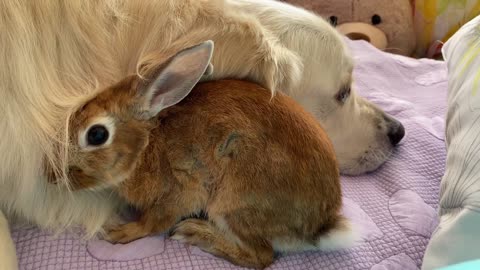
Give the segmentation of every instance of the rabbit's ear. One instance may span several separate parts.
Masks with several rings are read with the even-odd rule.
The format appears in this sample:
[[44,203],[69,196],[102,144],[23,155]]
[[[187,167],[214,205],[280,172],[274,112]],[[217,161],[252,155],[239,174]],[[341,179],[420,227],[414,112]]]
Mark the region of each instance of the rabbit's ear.
[[213,73],[214,68],[212,64],[210,62],[206,70],[203,75],[204,76],[211,76]]
[[162,110],[178,103],[186,97],[203,76],[211,70],[210,62],[213,52],[214,45],[212,41],[207,41],[197,45],[183,50],[168,60],[166,65],[159,69],[149,82],[149,83],[140,89],[144,103],[144,107],[149,117],[154,117]]

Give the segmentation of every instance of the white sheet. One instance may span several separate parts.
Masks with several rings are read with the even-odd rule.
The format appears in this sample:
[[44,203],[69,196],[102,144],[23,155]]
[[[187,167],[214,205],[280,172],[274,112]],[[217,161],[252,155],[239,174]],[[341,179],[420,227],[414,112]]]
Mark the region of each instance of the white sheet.
[[422,269],[428,270],[480,258],[480,88],[480,15],[460,29],[443,47],[443,54],[448,67],[449,75],[448,110],[446,130],[447,156],[446,171],[441,183],[439,216],[440,222],[430,241],[425,254]]

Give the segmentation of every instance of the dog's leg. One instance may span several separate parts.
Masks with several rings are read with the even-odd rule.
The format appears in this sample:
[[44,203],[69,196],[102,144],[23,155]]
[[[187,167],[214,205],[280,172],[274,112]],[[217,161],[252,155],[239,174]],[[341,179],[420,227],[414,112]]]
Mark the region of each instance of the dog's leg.
[[142,72],[147,72],[151,68],[155,67],[159,60],[179,50],[207,40],[213,40],[215,45],[212,61],[213,69],[206,73],[201,80],[234,79],[249,79],[274,92],[278,90],[288,92],[298,84],[302,76],[303,66],[301,58],[295,53],[284,46],[275,35],[262,26],[254,16],[225,11],[225,13],[216,13],[207,18],[201,17],[195,27],[190,30],[189,34],[181,37],[173,42],[166,51],[154,51],[144,56],[138,65],[142,67]]
[[301,59],[292,51],[283,46],[277,38],[259,23],[255,17],[243,14],[229,16],[224,18],[224,25],[214,39],[215,45],[215,50],[212,61],[215,68],[213,75],[214,78],[238,77],[239,74],[245,74],[245,78],[250,79],[273,91],[279,90],[287,92],[298,84],[303,70]]
[[258,239],[251,239],[243,241],[229,230],[223,230],[210,221],[197,219],[185,219],[176,225],[171,234],[172,239],[181,241],[196,246],[205,251],[219,257],[224,258],[235,264],[252,268],[263,269],[269,266],[273,261],[273,248],[265,241],[258,241]]
[[0,270],[14,270],[18,269],[18,265],[17,260],[15,247],[12,238],[11,239],[8,223],[2,211],[0,209]]

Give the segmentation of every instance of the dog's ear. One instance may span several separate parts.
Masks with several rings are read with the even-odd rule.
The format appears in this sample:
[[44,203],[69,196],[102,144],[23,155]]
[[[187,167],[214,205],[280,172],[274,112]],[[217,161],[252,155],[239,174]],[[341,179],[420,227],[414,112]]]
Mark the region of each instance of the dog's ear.
[[210,64],[211,58],[213,53],[214,45],[212,41],[207,41],[197,45],[183,50],[172,57],[150,77],[146,83],[140,85],[139,90],[143,105],[143,110],[147,118],[153,117],[163,110],[178,103],[186,97],[203,76],[208,75],[213,70]]

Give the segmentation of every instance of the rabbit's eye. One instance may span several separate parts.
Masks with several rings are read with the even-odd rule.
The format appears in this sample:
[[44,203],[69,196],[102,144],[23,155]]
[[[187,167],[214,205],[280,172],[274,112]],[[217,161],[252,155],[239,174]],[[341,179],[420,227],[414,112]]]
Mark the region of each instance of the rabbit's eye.
[[94,146],[98,146],[103,144],[107,141],[109,137],[109,133],[106,127],[102,125],[95,125],[91,127],[90,128],[87,133],[87,143],[90,145]]

